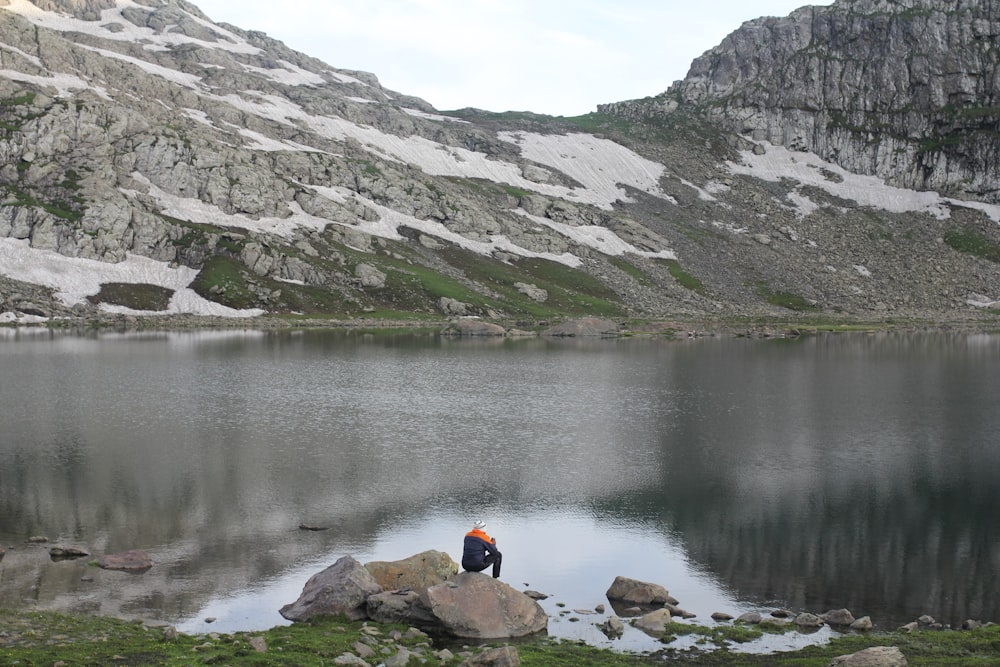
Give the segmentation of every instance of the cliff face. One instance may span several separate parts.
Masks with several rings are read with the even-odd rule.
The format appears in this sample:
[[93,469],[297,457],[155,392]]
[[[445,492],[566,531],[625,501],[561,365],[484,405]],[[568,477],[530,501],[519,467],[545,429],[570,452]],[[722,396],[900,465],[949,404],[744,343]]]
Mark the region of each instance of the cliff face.
[[877,175],[903,187],[937,190],[956,197],[1000,202],[1000,2],[989,0],[840,0],[827,7],[804,7],[783,18],[764,18],[748,22],[694,62],[685,80],[672,87],[667,97],[703,109],[711,118],[740,133],[794,149],[812,151],[854,172]]

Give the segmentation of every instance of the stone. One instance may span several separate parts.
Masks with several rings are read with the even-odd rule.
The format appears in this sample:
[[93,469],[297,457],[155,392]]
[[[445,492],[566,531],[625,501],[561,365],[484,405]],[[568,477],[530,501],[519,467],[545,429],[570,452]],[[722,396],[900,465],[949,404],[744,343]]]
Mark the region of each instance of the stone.
[[841,609],[837,610],[831,610],[819,616],[822,620],[831,625],[840,626],[850,626],[856,620],[852,613],[846,609]]
[[818,628],[824,625],[824,621],[818,616],[811,613],[806,612],[797,615],[793,621],[795,625],[801,628]]
[[688,619],[697,617],[697,614],[683,609],[674,604],[669,603],[665,603],[664,608],[668,609],[673,617]]
[[671,597],[666,589],[660,585],[641,581],[621,576],[617,576],[605,594],[609,600],[644,605],[650,605],[677,604],[677,600]]
[[409,589],[419,591],[444,582],[458,573],[458,566],[446,552],[429,550],[399,561],[374,561],[365,564],[365,568],[370,572],[378,584],[386,591]]
[[616,616],[611,616],[602,623],[595,625],[610,639],[620,638],[624,632],[624,625],[620,618]]
[[753,611],[751,612],[747,612],[742,614],[735,619],[735,623],[751,624],[753,625],[760,624],[762,620],[762,616],[759,612]]
[[548,616],[537,602],[503,582],[481,573],[462,572],[450,581],[430,587],[421,593],[421,602],[438,620],[446,632],[454,636],[481,639],[520,637],[540,632],[547,627]]
[[446,335],[495,337],[502,337],[506,335],[506,330],[502,326],[480,320],[476,318],[460,318],[450,323],[443,333]]
[[255,652],[260,653],[267,653],[267,646],[265,637],[261,636],[254,636],[249,639],[249,645],[253,648]]
[[97,565],[103,569],[110,570],[133,572],[136,573],[147,571],[153,566],[153,562],[149,554],[142,550],[131,550],[114,554],[104,555],[97,559]]
[[360,620],[367,617],[366,602],[368,597],[382,592],[382,588],[362,564],[350,556],[344,556],[324,570],[310,577],[297,600],[282,607],[278,612],[285,618],[292,621],[306,621],[316,616],[343,614],[352,620]]
[[837,657],[829,663],[829,667],[906,667],[908,663],[902,651],[897,647],[889,647],[879,646],[865,649],[856,653]]
[[672,620],[669,610],[665,609],[659,609],[648,613],[634,620],[633,625],[647,634],[654,637],[659,637],[664,635],[668,626]]
[[360,281],[363,287],[369,288],[380,289],[385,287],[387,276],[373,266],[369,264],[362,263],[357,265],[355,269],[355,274]]
[[368,618],[379,623],[388,624],[415,624],[425,627],[433,627],[437,625],[437,618],[422,604],[419,592],[410,590],[405,592],[389,591],[368,596],[366,603],[366,610]]
[[864,616],[857,619],[849,625],[850,629],[863,632],[872,630],[874,626],[870,616]]
[[384,662],[385,667],[406,667],[414,656],[406,647],[399,647],[398,651],[386,660]]
[[460,663],[461,667],[517,667],[521,664],[519,655],[515,647],[509,646],[504,647],[489,649],[483,651],[477,655],[472,656]]
[[370,664],[361,658],[351,653],[345,653],[333,659],[335,665],[350,667],[371,667]]
[[721,622],[729,621],[733,619],[733,616],[727,613],[723,612],[715,612],[711,614],[711,618],[716,621]]
[[53,547],[49,549],[50,558],[54,560],[64,560],[75,559],[91,555],[87,551],[74,547]]
[[621,331],[620,326],[614,321],[596,318],[584,318],[565,322],[545,329],[541,335],[551,337],[599,337],[618,336]]
[[543,600],[548,599],[549,596],[543,593],[529,589],[524,591],[524,594],[531,598],[535,600]]

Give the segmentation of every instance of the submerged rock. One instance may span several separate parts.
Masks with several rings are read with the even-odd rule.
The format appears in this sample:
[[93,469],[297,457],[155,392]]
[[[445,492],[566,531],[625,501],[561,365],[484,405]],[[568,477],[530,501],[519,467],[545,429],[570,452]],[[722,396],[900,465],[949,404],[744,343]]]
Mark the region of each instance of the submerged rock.
[[621,637],[624,632],[624,625],[620,618],[616,616],[612,616],[603,623],[597,624],[598,629],[610,639],[616,639]]
[[123,552],[102,556],[96,562],[101,569],[123,571],[138,573],[148,570],[153,566],[153,562],[150,556],[146,551],[140,550],[131,550]]
[[846,609],[841,609],[837,610],[831,610],[819,616],[822,620],[831,625],[842,626],[850,626],[856,620],[852,613]]
[[637,619],[633,622],[634,626],[649,635],[655,637],[661,637],[666,633],[666,629],[672,620],[669,610],[665,609],[659,609],[646,614]]

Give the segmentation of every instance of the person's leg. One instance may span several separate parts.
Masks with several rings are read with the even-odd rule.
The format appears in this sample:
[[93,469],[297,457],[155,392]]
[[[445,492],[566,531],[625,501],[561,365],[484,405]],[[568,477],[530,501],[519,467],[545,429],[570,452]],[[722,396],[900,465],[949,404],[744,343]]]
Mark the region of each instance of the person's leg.
[[498,553],[494,556],[493,554],[487,554],[485,561],[486,566],[492,565],[492,574],[493,578],[499,578],[502,559],[502,554]]

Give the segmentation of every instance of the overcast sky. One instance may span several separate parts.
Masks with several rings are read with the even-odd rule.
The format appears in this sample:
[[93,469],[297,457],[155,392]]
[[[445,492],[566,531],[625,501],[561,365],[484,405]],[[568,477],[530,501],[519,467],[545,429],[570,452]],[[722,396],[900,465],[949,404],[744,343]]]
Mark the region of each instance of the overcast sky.
[[829,0],[486,0],[213,0],[193,0],[196,5],[214,21],[265,32],[294,49],[316,57],[338,68],[373,72],[386,88],[425,99],[441,111],[472,106],[493,111],[526,110],[554,115],[576,116],[595,110],[596,104],[657,95],[686,74],[691,61],[712,47],[747,20],[761,16],[784,16],[803,4],[830,5]]

